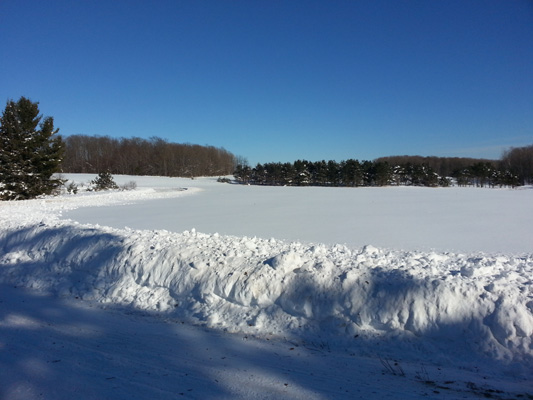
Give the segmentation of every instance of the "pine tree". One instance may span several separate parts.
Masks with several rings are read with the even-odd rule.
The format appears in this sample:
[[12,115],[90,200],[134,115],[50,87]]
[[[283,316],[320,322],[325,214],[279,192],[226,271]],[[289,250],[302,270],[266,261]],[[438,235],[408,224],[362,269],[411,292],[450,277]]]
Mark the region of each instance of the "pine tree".
[[115,182],[112,175],[109,171],[105,171],[98,174],[97,178],[91,181],[91,184],[94,185],[94,190],[98,191],[114,189],[118,189],[119,188],[117,184]]
[[63,153],[63,143],[60,137],[52,137],[59,131],[54,126],[53,117],[47,117],[43,119],[39,113],[38,104],[22,96],[17,102],[9,100],[0,119],[0,200],[15,200],[30,199],[42,195],[50,194],[62,184],[61,180],[52,178],[53,174],[59,171]]

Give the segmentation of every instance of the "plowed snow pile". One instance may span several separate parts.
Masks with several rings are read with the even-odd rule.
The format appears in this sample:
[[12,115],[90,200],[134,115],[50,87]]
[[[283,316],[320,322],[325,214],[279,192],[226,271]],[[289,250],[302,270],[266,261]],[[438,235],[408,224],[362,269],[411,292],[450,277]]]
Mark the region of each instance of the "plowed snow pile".
[[129,198],[182,196],[195,191],[146,191],[138,193],[125,192],[88,195],[77,197],[2,204],[1,256],[2,280],[15,284],[52,291],[105,303],[126,304],[145,310],[163,311],[213,327],[262,335],[294,336],[312,340],[354,342],[354,338],[399,335],[408,339],[423,337],[469,340],[478,351],[506,361],[531,359],[533,355],[533,256],[529,254],[519,256],[388,251],[368,246],[354,250],[341,246],[309,245],[254,238],[225,236],[187,231],[181,233],[122,229],[83,225],[60,219],[58,210],[76,206],[125,201]]
[[[181,232],[123,229],[84,224],[61,218],[64,210],[95,205],[117,204],[161,197],[174,197],[178,205],[182,196],[197,196],[196,189],[181,190],[139,189],[134,191],[72,196],[0,204],[0,281],[11,284],[101,303],[163,313],[166,318],[192,322],[214,328],[261,337],[282,337],[301,342],[374,354],[400,349],[417,350],[411,357],[427,357],[424,353],[431,350],[433,360],[468,354],[520,366],[522,373],[533,365],[533,253],[499,254],[388,250],[367,245],[356,249],[341,245],[314,244],[196,232],[192,229]],[[478,189],[488,195],[490,189]],[[378,352],[375,346],[384,346]]]

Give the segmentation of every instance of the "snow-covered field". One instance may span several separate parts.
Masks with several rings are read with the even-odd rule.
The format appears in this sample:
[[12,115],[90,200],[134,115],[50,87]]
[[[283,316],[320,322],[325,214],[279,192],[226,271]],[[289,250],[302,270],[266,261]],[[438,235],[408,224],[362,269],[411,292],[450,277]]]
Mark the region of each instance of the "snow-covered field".
[[[87,193],[28,201],[0,203],[0,399],[125,399],[164,398],[229,399],[478,398],[533,399],[533,188],[513,189],[449,188],[313,188],[241,186],[217,183],[215,178],[191,179],[115,176],[119,184],[134,180],[139,188],[125,192]],[[79,184],[95,176],[67,175]]]

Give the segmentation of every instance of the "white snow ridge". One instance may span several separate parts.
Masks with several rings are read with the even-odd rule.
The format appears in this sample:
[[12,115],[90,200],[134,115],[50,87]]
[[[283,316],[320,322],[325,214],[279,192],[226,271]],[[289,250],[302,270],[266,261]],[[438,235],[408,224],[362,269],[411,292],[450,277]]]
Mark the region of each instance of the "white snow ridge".
[[[454,398],[469,398],[491,393],[497,398],[532,395],[530,380],[533,369],[533,254],[525,252],[517,254],[460,253],[376,248],[370,245],[355,247],[286,241],[254,237],[201,233],[191,229],[179,233],[165,230],[140,230],[78,223],[60,216],[63,211],[110,199],[119,204],[128,201],[174,196],[178,205],[182,196],[200,196],[196,190],[180,191],[141,189],[134,194],[119,192],[0,204],[0,281],[5,285],[30,288],[62,298],[78,299],[113,307],[108,312],[143,310],[151,314],[144,317],[148,322],[155,315],[167,324],[189,323],[255,340],[279,342],[332,354],[378,360],[377,372],[389,373],[391,380],[399,379],[413,370],[410,383],[390,383],[411,398],[426,397],[427,393],[446,392]],[[449,380],[446,391],[434,376],[415,379],[427,374],[425,365],[469,371],[481,370],[495,382],[503,379],[501,392],[485,388],[473,376],[464,390],[457,387],[459,373]],[[301,389],[280,394],[268,386],[243,393],[234,388],[226,398],[271,398],[305,398],[360,398],[315,387],[311,394],[304,383]],[[0,329],[16,325],[19,330],[32,321],[4,310]],[[205,389],[205,382],[196,385],[189,398],[224,398],[221,394]],[[387,398],[374,387],[360,393],[361,398]],[[239,187],[209,183],[202,189],[213,197],[218,187]],[[429,388],[413,389],[413,380],[433,382]],[[4,333],[0,338],[0,356],[10,348]],[[9,396],[23,398],[24,391],[12,388]],[[112,389],[104,388],[94,396],[112,396]],[[480,198],[491,195],[490,190],[480,189]],[[23,386],[28,394],[33,386],[31,382]],[[270,382],[264,374],[261,383]]]

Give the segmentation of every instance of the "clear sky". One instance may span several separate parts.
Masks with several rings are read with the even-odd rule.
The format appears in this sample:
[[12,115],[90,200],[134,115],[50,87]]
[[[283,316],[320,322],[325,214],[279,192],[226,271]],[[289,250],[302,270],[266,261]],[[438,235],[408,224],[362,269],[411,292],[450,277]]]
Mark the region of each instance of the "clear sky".
[[533,144],[533,0],[204,0],[0,0],[0,98],[2,110],[7,100],[25,96],[40,103],[41,113],[54,117],[61,134],[108,135],[112,137],[159,137],[175,142],[213,145],[247,158],[252,166],[259,162],[356,158],[362,160],[391,155],[424,155],[499,158],[503,149]]

